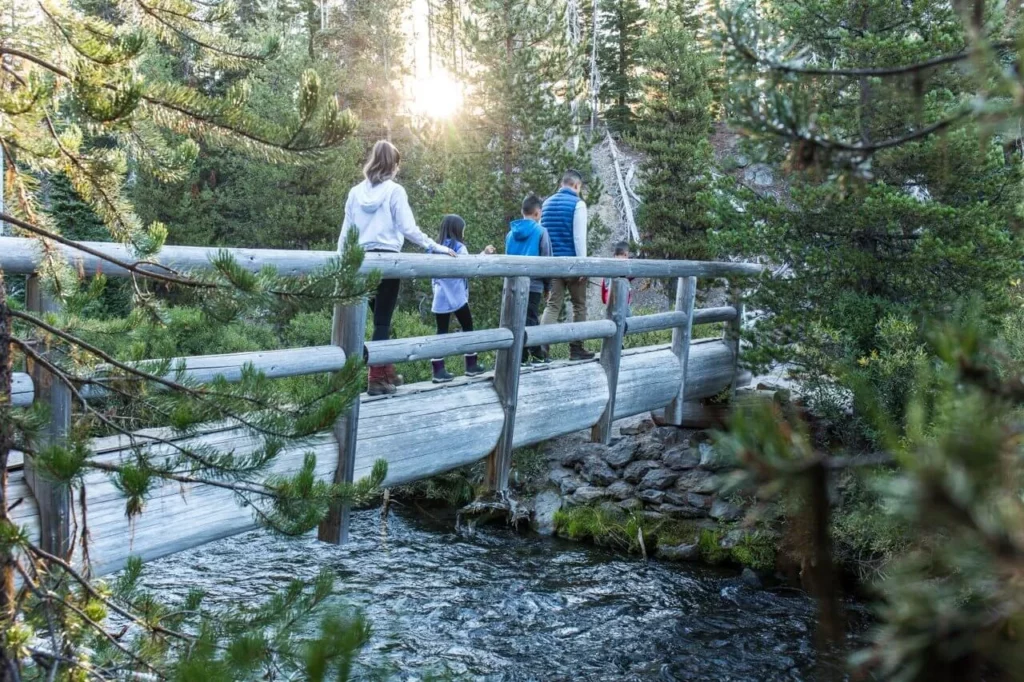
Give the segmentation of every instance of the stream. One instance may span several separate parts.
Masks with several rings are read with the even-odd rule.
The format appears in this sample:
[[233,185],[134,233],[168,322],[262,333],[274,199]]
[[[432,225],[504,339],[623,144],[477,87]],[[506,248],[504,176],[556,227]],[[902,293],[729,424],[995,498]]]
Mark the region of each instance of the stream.
[[[259,603],[297,577],[312,578],[325,566],[337,572],[337,598],[364,611],[373,626],[373,637],[360,659],[359,679],[417,680],[434,679],[517,681],[579,680],[594,681],[714,681],[817,680],[823,673],[815,669],[814,602],[798,592],[754,589],[742,583],[736,571],[640,560],[584,545],[489,528],[469,536],[455,532],[452,520],[393,511],[383,533],[376,509],[354,513],[350,544],[340,547],[319,543],[314,537],[282,538],[258,530],[148,563],[144,583],[174,601],[196,586],[208,592],[208,604]],[[822,666],[834,669],[837,661],[825,661]]]

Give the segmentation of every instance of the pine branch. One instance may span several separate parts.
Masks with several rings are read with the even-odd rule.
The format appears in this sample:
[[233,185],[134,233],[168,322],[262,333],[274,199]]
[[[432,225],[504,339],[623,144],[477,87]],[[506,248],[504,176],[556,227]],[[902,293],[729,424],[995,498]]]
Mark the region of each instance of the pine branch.
[[929,125],[904,135],[875,142],[865,142],[852,143],[821,135],[815,135],[803,130],[788,128],[780,123],[771,121],[763,114],[754,115],[752,119],[761,124],[765,131],[783,138],[802,141],[820,148],[869,156],[875,152],[896,147],[927,138],[935,134],[951,128],[974,115],[976,111],[974,107],[964,107],[955,113]]
[[[11,315],[42,329],[56,336],[119,369],[144,380],[154,382],[180,394],[185,394],[200,400],[212,398],[223,398],[248,402],[261,409],[269,409],[266,404],[246,396],[228,395],[187,386],[139,369],[129,364],[119,361],[101,349],[87,342],[22,311],[10,310]],[[296,434],[278,433],[255,424],[238,414],[217,406],[218,411],[242,425],[264,435],[287,439],[294,438]],[[33,351],[29,351],[37,358],[50,364],[58,376],[63,376],[66,381],[71,382],[64,372],[47,361]],[[25,346],[22,340],[14,338],[12,342]]]
[[78,584],[94,599],[102,603],[119,615],[148,632],[161,635],[184,642],[191,642],[195,639],[188,635],[145,621],[119,606],[112,600],[102,594],[92,586],[91,582],[80,573],[65,560],[44,550],[31,542],[27,546],[28,551],[50,564],[58,567],[74,581]]
[[[157,9],[140,0],[134,0],[134,4],[140,8],[147,15],[163,26],[188,42],[213,53],[245,61],[251,61],[258,62],[264,58],[260,55],[240,53],[225,49],[204,41],[166,20],[157,13]],[[177,14],[170,12],[166,12],[170,14]]]
[[168,679],[165,675],[122,644],[118,639],[99,623],[92,619],[84,611],[68,600],[52,592],[46,593],[50,599],[55,600],[65,607],[75,612],[80,619],[94,631],[98,633],[111,644],[134,662],[141,666],[160,679]]
[[210,289],[217,288],[218,284],[174,275],[164,275],[141,267],[145,265],[171,270],[166,266],[150,261],[140,261],[130,262],[122,260],[38,226],[5,213],[0,213],[0,220],[49,240],[54,241],[102,260],[139,276],[170,284],[178,284],[192,287]]
[[[299,146],[289,146],[272,140],[256,133],[209,116],[206,112],[199,111],[171,101],[166,98],[157,95],[151,90],[140,93],[140,99],[150,105],[172,112],[193,121],[198,121],[226,133],[256,144],[267,149],[292,153],[300,155],[320,153],[332,148],[334,144],[314,144]],[[0,56],[7,54],[25,59],[41,67],[62,78],[73,81],[72,75],[64,69],[36,55],[18,49],[0,45]],[[111,91],[117,91],[119,87],[110,83],[103,83],[102,87]]]
[[[943,55],[919,62],[888,67],[821,68],[805,66],[798,61],[783,61],[772,58],[756,50],[742,41],[734,27],[730,27],[729,37],[737,52],[750,63],[781,73],[806,76],[847,77],[853,78],[868,77],[894,77],[915,74],[942,66],[953,64],[976,57],[983,51],[980,47],[951,54]],[[1001,50],[1014,49],[1017,44],[1007,41],[1002,41],[991,44],[992,49]]]
[[[226,482],[209,478],[175,473],[167,470],[154,470],[158,477],[181,483],[208,485],[238,493],[248,493],[272,498],[279,496],[271,487],[250,481]],[[87,466],[109,473],[118,473],[122,468],[118,466],[101,462],[90,461]]]
[[[227,473],[236,473],[231,468],[210,461],[192,449],[182,446],[179,442],[156,435],[145,435],[140,438],[139,434],[131,431],[120,426],[91,406],[81,394],[73,380],[57,366],[18,338],[11,341],[28,357],[43,367],[69,389],[72,394],[88,412],[113,431],[127,438],[133,449],[137,449],[145,445],[157,444],[166,446],[177,452],[186,459],[196,463],[207,469]],[[118,472],[121,468],[89,460],[86,465],[100,470]],[[174,474],[165,469],[153,469],[159,477],[172,478]]]

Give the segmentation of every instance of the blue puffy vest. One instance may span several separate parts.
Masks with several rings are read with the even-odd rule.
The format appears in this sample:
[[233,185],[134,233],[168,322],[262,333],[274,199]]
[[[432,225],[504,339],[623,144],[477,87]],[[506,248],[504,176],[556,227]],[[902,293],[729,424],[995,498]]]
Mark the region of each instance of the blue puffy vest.
[[554,256],[573,257],[577,256],[573,236],[573,219],[576,205],[580,200],[579,196],[572,189],[564,187],[544,201],[541,224],[548,232]]

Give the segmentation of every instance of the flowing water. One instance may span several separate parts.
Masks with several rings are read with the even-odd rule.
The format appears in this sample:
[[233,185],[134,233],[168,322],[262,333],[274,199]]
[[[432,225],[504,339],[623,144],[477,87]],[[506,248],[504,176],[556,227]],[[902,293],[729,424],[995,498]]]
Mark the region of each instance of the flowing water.
[[712,681],[815,680],[814,603],[804,596],[746,587],[732,571],[642,561],[579,544],[516,534],[500,529],[485,529],[470,537],[454,532],[452,521],[392,514],[384,533],[374,510],[355,513],[350,544],[340,547],[318,543],[312,538],[283,538],[256,531],[153,562],[146,570],[146,584],[172,597],[183,597],[191,586],[205,589],[211,603],[258,603],[296,577],[313,578],[324,566],[338,573],[338,599],[363,609],[374,627],[373,637],[361,660],[363,677],[414,681],[431,677],[477,680]]

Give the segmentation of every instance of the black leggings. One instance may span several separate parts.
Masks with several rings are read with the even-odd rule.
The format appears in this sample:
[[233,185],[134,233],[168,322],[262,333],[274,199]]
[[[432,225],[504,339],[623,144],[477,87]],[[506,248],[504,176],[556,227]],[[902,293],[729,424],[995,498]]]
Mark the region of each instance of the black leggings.
[[397,304],[401,280],[395,279],[382,279],[379,284],[375,296],[369,300],[369,307],[373,314],[373,327],[372,341],[389,340],[392,317]]
[[464,332],[469,332],[473,331],[473,322],[469,304],[467,303],[453,313],[435,313],[437,329],[437,335],[449,334],[451,316],[454,314]]

